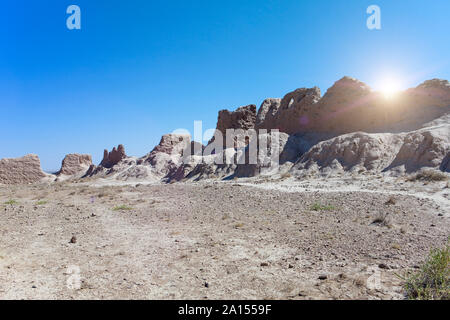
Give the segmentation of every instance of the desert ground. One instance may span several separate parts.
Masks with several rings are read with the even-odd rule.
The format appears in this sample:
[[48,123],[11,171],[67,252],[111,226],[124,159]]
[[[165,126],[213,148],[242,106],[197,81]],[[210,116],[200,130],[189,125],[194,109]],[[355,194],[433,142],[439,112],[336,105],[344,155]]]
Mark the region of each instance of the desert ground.
[[401,277],[419,266],[431,248],[444,246],[450,234],[450,189],[447,181],[425,182],[379,176],[330,178],[317,178],[303,181],[288,176],[273,182],[270,178],[238,179],[230,181],[209,181],[169,184],[156,183],[94,182],[64,182],[2,186],[0,190],[0,299],[405,299]]

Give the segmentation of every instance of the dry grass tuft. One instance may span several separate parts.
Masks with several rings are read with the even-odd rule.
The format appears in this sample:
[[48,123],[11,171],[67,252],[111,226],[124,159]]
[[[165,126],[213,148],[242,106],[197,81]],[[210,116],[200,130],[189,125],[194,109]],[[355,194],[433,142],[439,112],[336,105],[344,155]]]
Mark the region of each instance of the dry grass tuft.
[[284,172],[286,173],[281,174],[281,179],[287,179],[292,177],[292,175],[288,172]]
[[409,178],[406,180],[411,182],[418,181],[422,181],[431,182],[444,181],[448,180],[448,176],[444,173],[440,171],[436,170],[428,169],[424,169],[409,177]]
[[234,228],[238,228],[236,229],[244,227],[244,223],[236,223],[234,226]]
[[396,199],[392,196],[384,203],[387,205],[395,205],[396,203]]
[[382,226],[391,227],[392,225],[392,223],[389,213],[378,213],[374,218],[372,222],[372,224],[378,224]]
[[133,208],[129,206],[125,205],[119,205],[121,206],[117,206],[112,209],[114,211],[128,211],[133,210]]

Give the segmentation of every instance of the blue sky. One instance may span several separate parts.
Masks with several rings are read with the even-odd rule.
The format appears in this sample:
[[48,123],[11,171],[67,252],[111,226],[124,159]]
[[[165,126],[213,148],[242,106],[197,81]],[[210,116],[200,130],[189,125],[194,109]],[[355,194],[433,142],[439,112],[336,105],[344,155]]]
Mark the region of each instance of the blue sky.
[[[232,109],[252,103],[258,106],[266,97],[279,97],[299,87],[320,86],[322,93],[343,75],[353,76],[373,86],[389,75],[402,79],[403,87],[415,86],[424,80],[437,77],[450,80],[450,0],[370,0],[318,0],[312,1],[288,0],[268,1],[264,0],[140,1],[46,0],[34,1],[2,1],[0,12],[0,158],[21,156],[30,153],[39,154],[44,170],[58,169],[65,153],[90,153],[98,164],[105,149],[123,143],[129,155],[141,156],[150,151],[163,135],[181,127],[193,131],[193,120],[202,120],[204,129],[215,127],[218,109]],[[73,3],[81,7],[82,30],[66,29],[66,8]],[[369,31],[366,26],[366,8],[372,4],[380,5],[382,30]]]

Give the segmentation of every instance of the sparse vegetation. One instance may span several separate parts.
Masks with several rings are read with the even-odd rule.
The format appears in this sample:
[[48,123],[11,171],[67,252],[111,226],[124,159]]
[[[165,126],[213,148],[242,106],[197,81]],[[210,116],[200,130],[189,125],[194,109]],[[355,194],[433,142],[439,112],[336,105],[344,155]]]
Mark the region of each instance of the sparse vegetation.
[[293,176],[288,172],[284,172],[286,173],[281,174],[281,179],[285,179],[290,178]]
[[111,210],[116,211],[128,211],[133,210],[133,208],[129,206],[125,205],[119,205],[121,206],[116,206]]
[[422,170],[415,174],[410,177],[406,180],[411,182],[414,181],[421,181],[430,182],[443,181],[448,180],[448,176],[443,172],[435,170],[427,169],[429,170]]
[[395,205],[396,203],[396,199],[392,196],[384,203],[387,205]]
[[378,224],[383,226],[390,227],[392,226],[391,220],[389,214],[387,213],[379,212],[374,218],[372,222],[372,224]]
[[448,242],[444,249],[432,249],[427,259],[420,268],[420,269],[402,278],[404,281],[404,287],[406,291],[406,295],[408,299],[427,300],[450,300],[450,246]]
[[79,191],[80,194],[84,194],[88,192],[90,190],[87,188],[81,188]]
[[244,223],[236,223],[234,226],[234,228],[242,228],[244,225]]
[[311,210],[314,211],[330,211],[335,210],[335,207],[332,205],[323,205],[319,203],[315,203],[311,206]]
[[37,202],[36,201],[36,205],[44,205],[48,203],[49,202],[45,200],[41,200]]
[[8,205],[13,205],[18,204],[18,201],[14,200],[15,199],[11,199],[7,201],[3,204]]

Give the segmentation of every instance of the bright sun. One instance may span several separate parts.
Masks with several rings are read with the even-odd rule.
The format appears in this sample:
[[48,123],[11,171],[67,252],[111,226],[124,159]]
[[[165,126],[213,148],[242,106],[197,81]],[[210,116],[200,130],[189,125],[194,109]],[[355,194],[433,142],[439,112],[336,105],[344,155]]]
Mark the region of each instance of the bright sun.
[[401,89],[401,83],[398,79],[392,78],[387,78],[380,82],[378,86],[377,87],[377,91],[379,91],[388,99],[394,98]]

